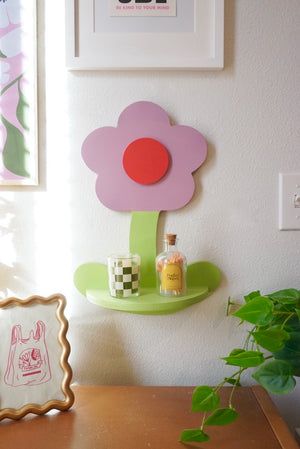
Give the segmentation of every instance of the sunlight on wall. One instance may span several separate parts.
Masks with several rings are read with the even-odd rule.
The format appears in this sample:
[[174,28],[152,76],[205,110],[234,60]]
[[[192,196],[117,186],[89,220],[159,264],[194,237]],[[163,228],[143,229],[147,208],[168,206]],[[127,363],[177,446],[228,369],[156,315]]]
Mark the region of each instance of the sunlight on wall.
[[9,209],[9,205],[13,203],[14,199],[14,192],[2,192],[1,197],[0,203],[1,211],[0,220],[1,242],[1,262],[8,265],[12,265],[15,261],[16,257],[16,251],[13,244],[12,225],[14,215]]
[[[67,92],[64,44],[64,17],[63,13],[57,14],[57,5],[52,2],[45,2],[45,15],[47,19],[45,33],[45,94],[46,100],[45,115],[40,122],[40,128],[45,122],[46,126],[46,148],[40,148],[46,156],[45,166],[46,170],[42,183],[44,192],[36,193],[34,208],[35,221],[34,225],[35,271],[37,282],[43,292],[52,293],[58,291],[64,294],[68,289],[68,283],[72,282],[70,275],[71,267],[70,206],[70,154],[68,130]],[[56,28],[59,32],[55,33]]]
[[0,262],[1,271],[0,296],[3,298],[7,296],[11,296],[14,294],[13,287],[13,270],[16,259],[16,250],[14,244],[14,222],[15,216],[11,207],[14,202],[14,198],[15,196],[13,192],[2,192],[0,202],[0,235],[1,257],[1,264]]

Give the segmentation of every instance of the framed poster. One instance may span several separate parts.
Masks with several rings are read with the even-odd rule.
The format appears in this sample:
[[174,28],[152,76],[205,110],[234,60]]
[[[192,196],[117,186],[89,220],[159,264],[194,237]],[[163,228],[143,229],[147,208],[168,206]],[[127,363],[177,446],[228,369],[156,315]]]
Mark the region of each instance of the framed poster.
[[71,69],[204,69],[223,69],[224,47],[224,0],[66,0],[66,40],[67,66]]
[[51,409],[66,410],[73,404],[74,398],[70,385],[72,371],[68,363],[68,358],[70,351],[70,347],[66,337],[68,323],[64,315],[65,299],[62,295],[57,294],[46,298],[35,296],[22,300],[15,298],[11,298],[0,301],[0,338],[1,342],[0,355],[0,420],[6,418],[19,419],[29,413],[41,414],[45,413]]
[[36,0],[1,0],[0,5],[0,185],[38,185],[37,117],[37,87],[36,14]]

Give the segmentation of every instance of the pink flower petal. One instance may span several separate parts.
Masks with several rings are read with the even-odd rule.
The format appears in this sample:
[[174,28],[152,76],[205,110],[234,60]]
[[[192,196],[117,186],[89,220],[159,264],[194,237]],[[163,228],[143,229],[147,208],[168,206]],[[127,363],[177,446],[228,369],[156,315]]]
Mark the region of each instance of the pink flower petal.
[[[191,200],[195,187],[192,173],[205,161],[207,153],[207,144],[201,133],[189,126],[171,126],[166,112],[156,104],[148,102],[139,102],[131,105],[122,112],[119,119],[117,128],[108,127],[100,128],[92,132],[86,139],[83,145],[82,154],[84,160],[90,169],[97,173],[96,192],[100,201],[109,208],[120,211],[139,211],[172,210],[181,208]],[[140,138],[152,138],[161,143],[167,150],[170,156],[170,167],[164,177],[154,184],[146,185],[139,184],[130,178],[125,171],[122,163],[124,152],[130,143]]]

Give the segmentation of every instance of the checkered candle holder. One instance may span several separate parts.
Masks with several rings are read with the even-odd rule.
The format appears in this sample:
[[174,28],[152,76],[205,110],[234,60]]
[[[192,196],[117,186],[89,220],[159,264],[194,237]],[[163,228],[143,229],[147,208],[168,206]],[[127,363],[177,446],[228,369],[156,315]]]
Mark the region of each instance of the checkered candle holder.
[[139,292],[140,273],[140,269],[141,261],[140,256],[136,254],[134,255],[129,254],[122,256],[115,255],[108,258],[109,287],[111,297],[124,298],[134,296],[138,296]]

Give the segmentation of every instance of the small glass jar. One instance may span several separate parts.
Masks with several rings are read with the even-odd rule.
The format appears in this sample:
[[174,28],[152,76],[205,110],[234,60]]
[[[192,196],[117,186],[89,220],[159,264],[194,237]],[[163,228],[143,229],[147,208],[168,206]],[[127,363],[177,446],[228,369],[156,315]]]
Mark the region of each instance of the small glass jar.
[[177,236],[174,234],[166,234],[164,241],[164,251],[156,257],[157,288],[159,293],[164,296],[180,296],[186,294],[186,275],[187,267],[186,256],[177,250]]
[[139,296],[140,275],[140,271],[141,259],[139,255],[135,254],[126,254],[124,255],[113,255],[108,258],[108,264],[109,286],[110,296],[118,298],[126,298],[132,296]]

